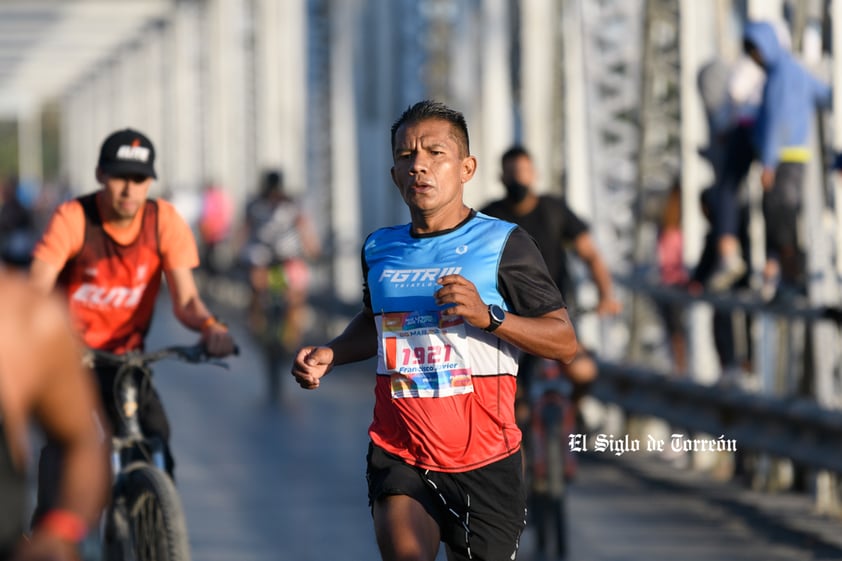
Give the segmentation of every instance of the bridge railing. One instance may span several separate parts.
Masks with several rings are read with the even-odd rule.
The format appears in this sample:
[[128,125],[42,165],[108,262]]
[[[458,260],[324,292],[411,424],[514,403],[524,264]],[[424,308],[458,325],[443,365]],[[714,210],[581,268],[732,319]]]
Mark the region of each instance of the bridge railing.
[[735,386],[703,385],[687,379],[667,377],[650,369],[614,363],[599,361],[599,375],[591,390],[591,395],[601,401],[617,405],[629,414],[657,417],[687,431],[704,433],[734,441],[741,450],[766,453],[814,468],[842,473],[842,412],[823,408],[809,398],[786,398],[748,392]]
[[[629,363],[623,360],[598,360],[599,375],[592,388],[592,395],[602,402],[614,404],[631,416],[649,416],[662,419],[674,427],[733,440],[741,450],[789,460],[798,466],[819,470],[819,478],[830,479],[830,485],[817,486],[817,501],[839,511],[839,497],[835,481],[842,468],[842,410],[830,405],[839,401],[839,396],[820,395],[814,372],[816,352],[836,353],[835,349],[821,349],[809,344],[792,345],[793,326],[801,325],[801,337],[810,340],[810,333],[816,328],[828,330],[838,336],[842,310],[835,306],[810,306],[805,299],[797,297],[767,301],[752,293],[690,293],[686,290],[653,284],[639,278],[619,277],[616,282],[632,292],[635,298],[645,298],[655,302],[679,303],[688,307],[701,304],[717,310],[742,314],[784,333],[789,338],[768,338],[758,344],[768,347],[784,345],[786,349],[775,348],[755,349],[754,354],[771,354],[775,363],[770,366],[790,379],[790,383],[771,387],[770,383],[756,385],[754,390],[723,380],[710,384],[694,380],[692,375],[685,377],[673,376],[648,364]],[[801,354],[796,357],[786,356],[796,352]]]

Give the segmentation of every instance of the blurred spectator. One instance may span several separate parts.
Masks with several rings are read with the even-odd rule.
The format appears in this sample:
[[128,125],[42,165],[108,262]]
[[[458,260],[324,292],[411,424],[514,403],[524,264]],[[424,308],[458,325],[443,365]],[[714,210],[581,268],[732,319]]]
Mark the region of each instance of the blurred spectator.
[[739,231],[745,226],[742,219],[747,218],[745,198],[741,196],[741,190],[755,156],[751,139],[751,132],[760,104],[764,79],[763,71],[745,55],[731,67],[718,58],[703,68],[699,76],[699,86],[708,116],[710,145],[705,154],[712,164],[714,173],[714,189],[710,194],[710,223],[715,238],[718,257],[715,269],[707,284],[711,290],[720,291],[727,290],[744,275],[748,267],[739,240]]
[[198,225],[201,214],[202,199],[200,190],[189,186],[184,185],[178,186],[166,185],[161,188],[162,194],[162,198],[171,202],[181,216],[187,223],[196,236],[198,237]]
[[223,268],[218,250],[221,244],[230,237],[234,210],[233,203],[227,192],[216,183],[210,182],[203,189],[198,227],[202,257],[201,261],[205,268],[212,274],[218,274]]
[[16,178],[8,178],[3,183],[0,193],[0,255],[5,263],[18,267],[27,267],[31,260],[31,254],[37,235],[33,214],[23,203],[18,195],[18,183]]
[[763,207],[766,229],[767,261],[763,276],[769,285],[778,282],[787,290],[803,291],[805,287],[803,249],[799,246],[797,225],[802,199],[806,164],[811,158],[810,144],[816,108],[829,108],[832,99],[830,86],[814,77],[798,62],[781,42],[772,24],[760,21],[747,23],[744,33],[744,50],[766,73],[766,80],[753,136],[757,154],[762,166],[761,183],[764,191]]
[[[744,362],[748,361],[748,356],[741,357],[736,344],[733,313],[729,310],[715,308],[713,313],[712,324],[714,342],[722,373],[728,376],[743,369]],[[718,260],[717,241],[716,234],[711,226],[706,235],[702,252],[699,261],[691,274],[689,287],[692,292],[697,292],[709,285],[710,279],[716,270]],[[703,214],[710,223],[711,210],[716,189],[709,187],[700,193],[700,203]],[[744,274],[737,282],[736,286],[748,286],[749,274]],[[748,248],[747,240],[743,238],[743,247]],[[747,229],[743,228],[743,236],[747,236]]]
[[701,150],[702,155],[711,163],[716,180],[721,172],[726,154],[724,139],[732,125],[732,107],[728,97],[728,84],[731,71],[731,66],[722,58],[717,56],[702,66],[697,77],[697,84],[700,96],[705,112],[708,127],[709,137],[708,145]]
[[[681,223],[681,192],[680,183],[676,180],[673,184],[666,198],[661,217],[658,235],[657,252],[660,283],[664,286],[682,288],[688,286],[689,274],[684,264],[683,253],[683,243]],[[672,301],[658,301],[658,310],[662,317],[669,342],[675,373],[679,375],[687,374],[686,336],[684,322],[684,303]]]

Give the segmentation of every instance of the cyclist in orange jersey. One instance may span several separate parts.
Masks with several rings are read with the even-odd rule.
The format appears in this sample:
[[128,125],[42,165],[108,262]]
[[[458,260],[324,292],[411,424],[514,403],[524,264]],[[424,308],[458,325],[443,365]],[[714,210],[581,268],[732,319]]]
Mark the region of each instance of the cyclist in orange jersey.
[[[213,316],[201,298],[192,272],[199,264],[197,245],[189,227],[172,204],[164,200],[146,198],[156,174],[154,168],[155,150],[149,139],[137,130],[123,129],[110,134],[102,144],[95,176],[103,188],[60,205],[34,251],[30,274],[32,283],[46,293],[58,286],[66,296],[76,328],[89,348],[119,353],[142,349],[150,326],[162,278],[166,277],[175,317],[185,326],[200,333],[208,354],[225,357],[234,351],[235,344],[226,326]],[[172,475],[174,463],[168,447],[170,428],[160,398],[151,384],[143,384],[138,399],[142,429],[147,436],[160,438],[165,445],[168,472]],[[118,418],[114,396],[114,369],[97,365],[95,369],[107,415],[110,420]],[[51,478],[50,467],[55,465],[49,444],[42,455],[41,483]],[[49,506],[51,497],[40,496],[38,513]]]
[[[76,547],[91,527],[96,524],[105,503],[110,482],[108,453],[101,418],[101,407],[90,372],[83,366],[79,341],[74,337],[66,309],[58,299],[46,298],[26,283],[25,279],[3,272],[0,276],[0,506],[0,561],[76,560]],[[64,454],[65,462],[62,477],[56,481],[58,499],[53,510],[47,512],[29,539],[23,539],[29,487],[26,476],[28,456],[28,428],[33,420]]]

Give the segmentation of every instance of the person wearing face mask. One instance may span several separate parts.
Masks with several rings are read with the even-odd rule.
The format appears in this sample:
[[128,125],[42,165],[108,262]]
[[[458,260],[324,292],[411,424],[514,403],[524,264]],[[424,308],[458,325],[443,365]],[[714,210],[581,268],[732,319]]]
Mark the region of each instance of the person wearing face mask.
[[596,311],[601,314],[615,314],[621,311],[622,305],[614,296],[611,274],[600,254],[585,222],[572,211],[561,197],[535,193],[537,175],[531,155],[524,147],[517,145],[508,149],[501,158],[501,180],[506,190],[506,197],[488,204],[480,212],[520,225],[535,239],[553,277],[563,293],[570,293],[574,289],[567,266],[567,252],[569,248],[586,265],[599,293],[599,300]]
[[[573,308],[573,298],[569,296],[575,289],[568,269],[567,251],[571,250],[586,266],[598,290],[599,298],[596,310],[600,315],[614,315],[621,312],[622,304],[614,295],[611,275],[590,234],[588,225],[572,211],[561,197],[535,193],[537,175],[531,155],[523,146],[515,145],[505,151],[501,159],[501,180],[506,190],[506,197],[492,202],[481,209],[481,213],[518,224],[535,239],[552,277]],[[562,373],[573,382],[576,388],[576,397],[584,392],[597,373],[596,363],[588,352],[580,346],[576,358],[569,364],[561,364]],[[519,422],[526,424],[529,418],[528,401],[530,380],[539,374],[537,370],[542,367],[543,361],[525,352],[521,357],[518,379],[518,400]]]

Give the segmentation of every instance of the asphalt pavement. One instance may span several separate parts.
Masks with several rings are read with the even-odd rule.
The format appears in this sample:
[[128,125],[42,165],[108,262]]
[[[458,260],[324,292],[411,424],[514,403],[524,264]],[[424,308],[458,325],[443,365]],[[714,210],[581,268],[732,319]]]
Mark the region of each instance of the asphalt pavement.
[[[195,561],[371,560],[378,558],[367,503],[365,481],[366,432],[373,404],[373,379],[358,374],[366,368],[334,372],[318,391],[305,391],[297,387],[289,375],[283,377],[282,399],[273,406],[264,392],[263,366],[259,352],[242,329],[231,325],[241,348],[241,354],[228,360],[229,369],[162,362],[156,373],[156,382],[172,422],[177,486],[183,498]],[[164,318],[150,336],[150,348],[179,341],[191,342],[195,336]]]
[[[235,320],[230,323],[242,353],[228,361],[230,369],[165,362],[157,369],[156,382],[172,421],[177,485],[184,503],[195,561],[375,561],[379,559],[366,500],[365,471],[366,432],[373,404],[373,365],[369,362],[336,369],[315,392],[298,389],[290,376],[284,376],[283,394],[276,406],[267,405],[259,350],[250,340],[244,328]],[[578,477],[570,488],[569,505],[570,561],[739,561],[842,560],[842,525],[838,519],[816,514],[809,496],[788,494],[763,495],[691,470],[680,470],[663,461],[641,452],[622,455],[581,455]],[[161,306],[149,340],[149,347],[195,341],[195,335],[175,324],[165,304]],[[533,560],[534,535],[526,530],[519,559]]]

